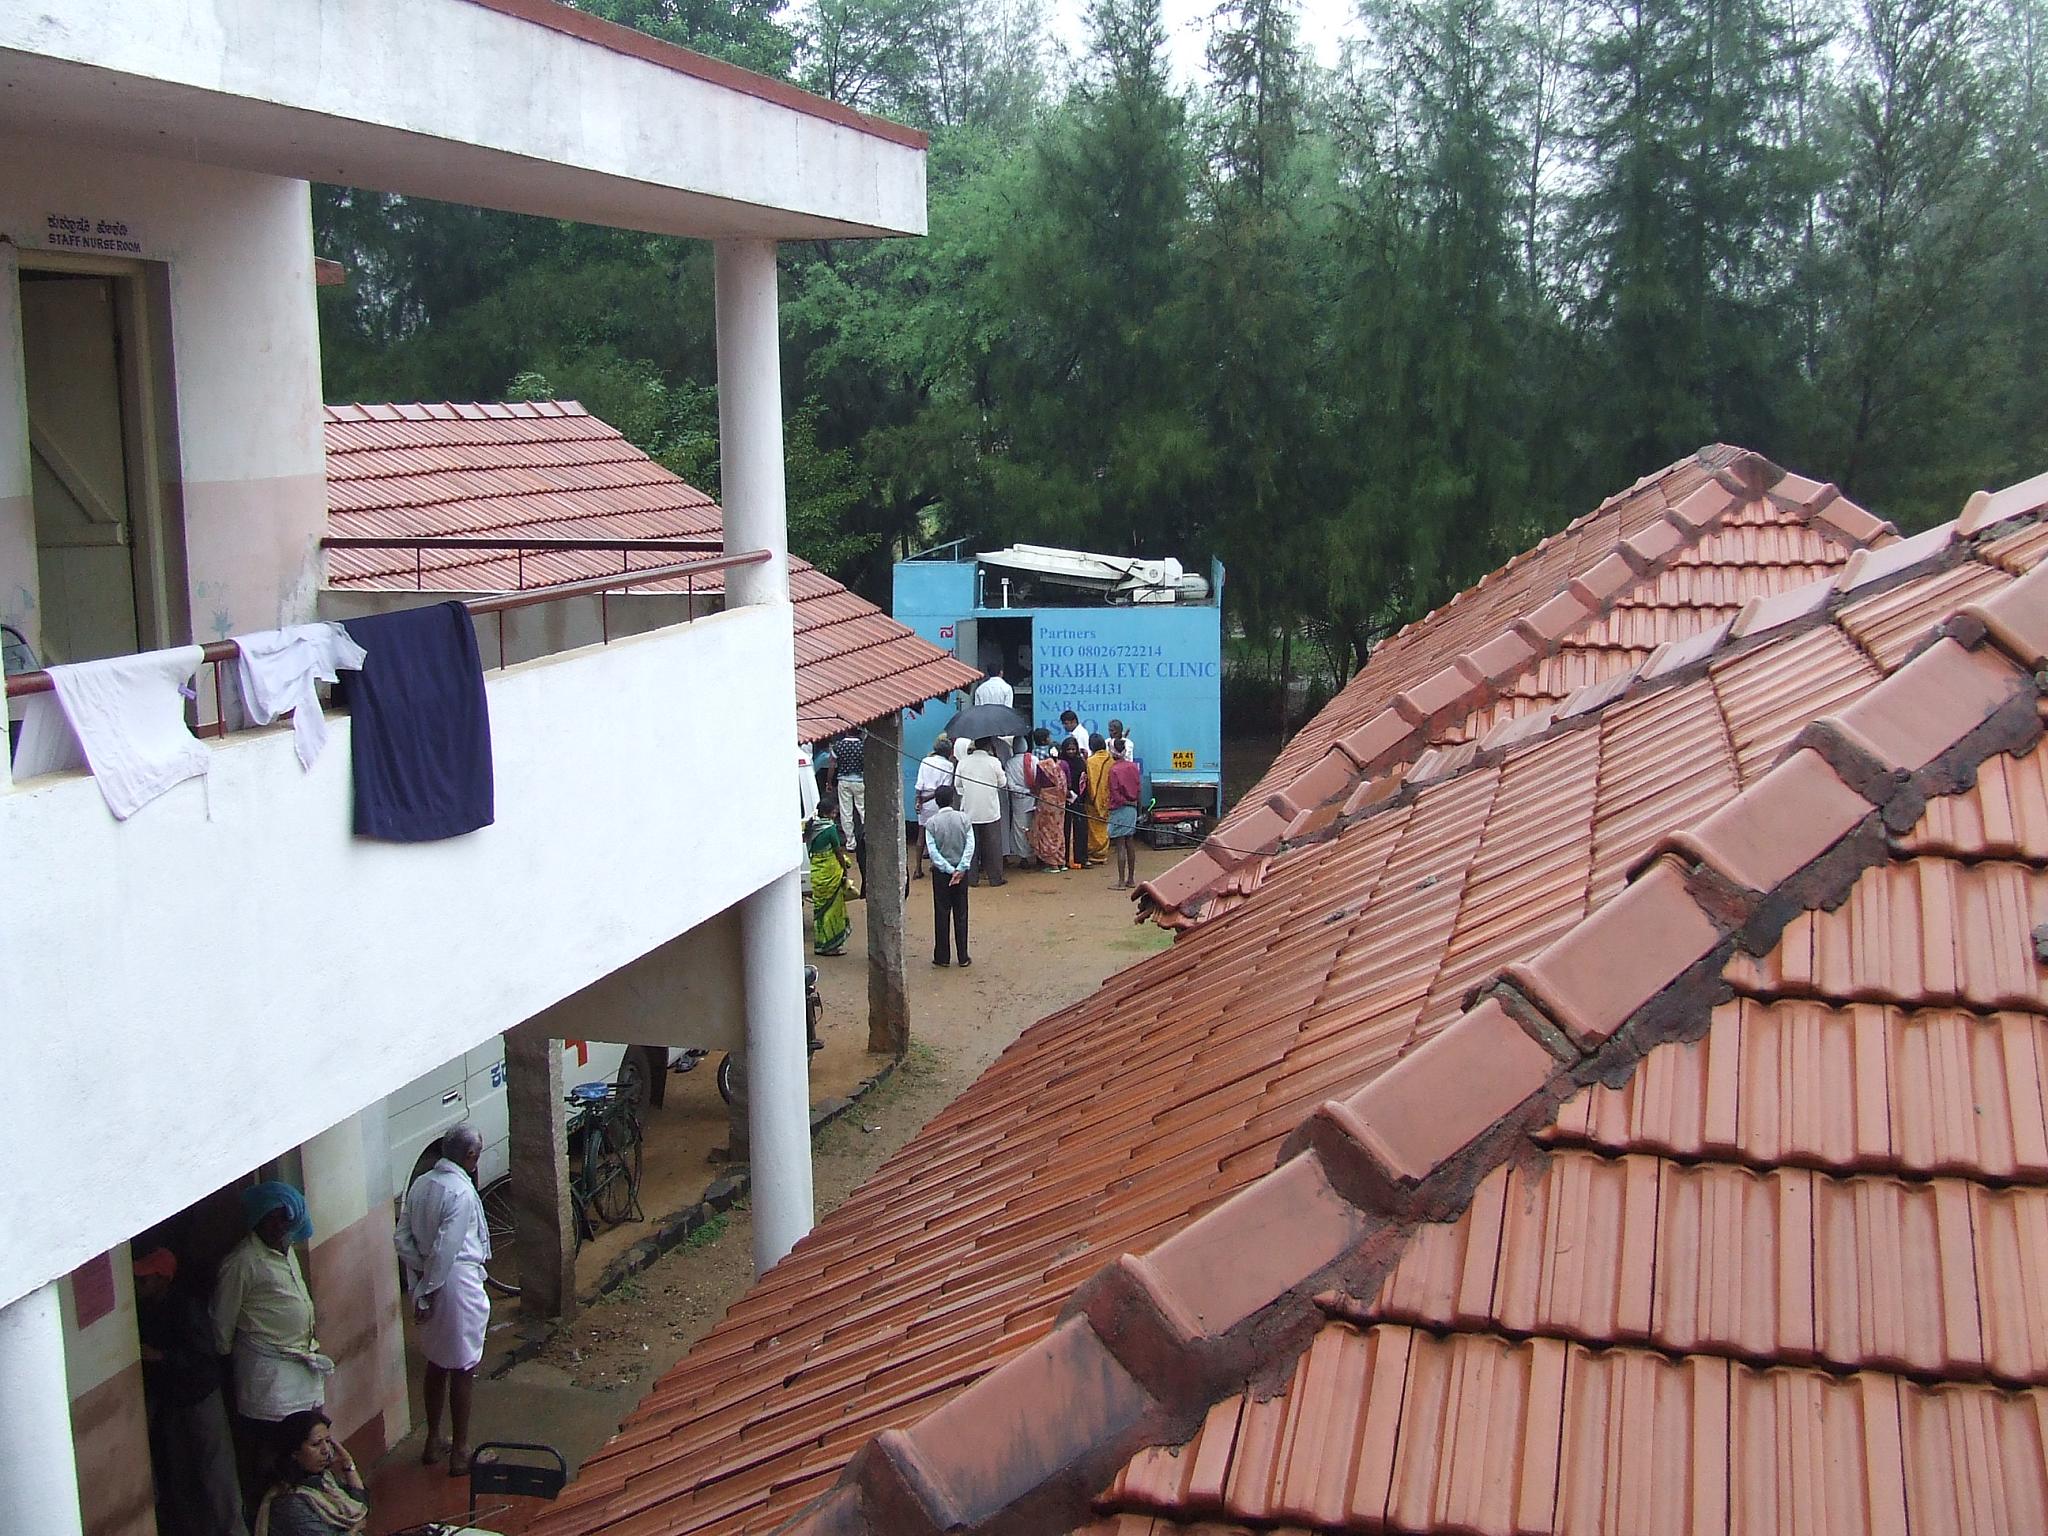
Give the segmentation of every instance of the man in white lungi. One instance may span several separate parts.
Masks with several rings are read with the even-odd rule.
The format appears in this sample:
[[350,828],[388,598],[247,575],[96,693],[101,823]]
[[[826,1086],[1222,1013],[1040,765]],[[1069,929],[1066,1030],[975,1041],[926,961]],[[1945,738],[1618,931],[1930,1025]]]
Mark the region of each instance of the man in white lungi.
[[[418,1337],[427,1362],[424,1392],[427,1434],[421,1462],[431,1465],[446,1456],[450,1477],[466,1476],[469,1469],[469,1433],[474,1374],[481,1360],[490,1310],[483,1277],[491,1253],[485,1215],[474,1181],[482,1145],[481,1135],[472,1124],[460,1124],[443,1135],[440,1160],[414,1180],[405,1197],[396,1233],[398,1253],[407,1271]],[[440,1437],[444,1401],[452,1412],[452,1440]]]

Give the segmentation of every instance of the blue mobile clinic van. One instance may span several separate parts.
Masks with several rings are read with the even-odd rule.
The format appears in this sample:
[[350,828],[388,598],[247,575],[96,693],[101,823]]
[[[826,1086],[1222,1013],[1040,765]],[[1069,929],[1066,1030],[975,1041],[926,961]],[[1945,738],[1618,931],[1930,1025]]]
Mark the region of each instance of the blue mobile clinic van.
[[[1022,544],[976,557],[954,544],[896,563],[892,607],[896,619],[981,672],[1002,668],[1024,717],[1060,736],[1060,713],[1071,708],[1090,732],[1106,735],[1107,721],[1119,719],[1136,746],[1149,798],[1162,807],[1196,807],[1212,818],[1221,812],[1222,565],[1214,562],[1208,576],[1184,573],[1177,561],[1132,560]],[[954,697],[905,714],[906,806],[911,806],[916,766],[965,697]]]

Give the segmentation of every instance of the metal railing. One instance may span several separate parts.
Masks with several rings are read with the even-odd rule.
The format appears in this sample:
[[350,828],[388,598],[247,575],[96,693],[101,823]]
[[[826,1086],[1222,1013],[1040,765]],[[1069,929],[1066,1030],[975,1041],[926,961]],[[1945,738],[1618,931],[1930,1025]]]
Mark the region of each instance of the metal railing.
[[630,562],[634,554],[693,553],[720,550],[723,543],[715,536],[637,539],[603,538],[559,538],[468,536],[331,536],[322,539],[322,547],[331,550],[412,550],[416,590],[423,590],[426,572],[460,572],[462,562],[426,563],[428,552],[511,552],[515,559],[515,591],[527,591],[525,556],[555,553],[619,553],[621,574],[632,573],[644,580],[650,567],[635,571]]
[[[629,570],[583,580],[536,587],[463,601],[472,617],[498,616],[498,669],[506,666],[503,615],[512,611],[584,597],[599,598],[601,643],[610,642],[609,597],[622,589],[681,579],[685,582],[684,594],[694,608],[696,578],[769,561],[770,551],[756,550]],[[201,677],[211,668],[212,718],[199,719],[202,692],[194,688],[191,727],[199,737],[220,737],[228,732],[220,668],[238,661],[240,652],[233,640],[219,640],[202,646]],[[53,685],[48,671],[39,670],[8,675],[4,683],[9,700],[50,691]],[[639,541],[637,548],[659,550],[699,547],[679,541]],[[558,548],[571,543],[609,549],[620,541],[546,541],[543,547]],[[479,544],[509,548],[507,541],[482,540]],[[373,540],[369,544],[421,542]],[[464,542],[428,540],[429,545]]]

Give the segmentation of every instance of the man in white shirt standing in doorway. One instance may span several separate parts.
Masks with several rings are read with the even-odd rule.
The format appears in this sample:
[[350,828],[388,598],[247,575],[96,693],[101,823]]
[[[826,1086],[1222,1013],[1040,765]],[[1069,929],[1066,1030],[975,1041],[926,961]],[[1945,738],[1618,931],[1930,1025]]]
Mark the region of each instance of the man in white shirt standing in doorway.
[[[474,1375],[481,1360],[490,1309],[483,1276],[491,1252],[485,1215],[474,1181],[483,1141],[475,1125],[455,1125],[442,1138],[442,1157],[414,1181],[405,1197],[396,1236],[399,1255],[407,1271],[419,1339],[427,1362],[424,1393],[427,1435],[421,1462],[431,1465],[446,1456],[450,1477],[466,1476],[469,1469],[469,1434]],[[452,1441],[440,1437],[444,1402],[452,1411]]]
[[1004,707],[1014,707],[1014,690],[1005,678],[1002,666],[996,666],[974,690],[972,702],[976,705],[996,705]]

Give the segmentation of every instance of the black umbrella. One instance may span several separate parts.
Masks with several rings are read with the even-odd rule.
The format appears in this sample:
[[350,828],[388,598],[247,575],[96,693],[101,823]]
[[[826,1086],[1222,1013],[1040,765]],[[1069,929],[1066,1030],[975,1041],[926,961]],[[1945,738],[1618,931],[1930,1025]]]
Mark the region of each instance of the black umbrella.
[[946,727],[946,733],[956,740],[964,736],[971,740],[993,737],[998,738],[1029,734],[1030,723],[1013,708],[1003,705],[987,704],[971,706],[956,713]]

